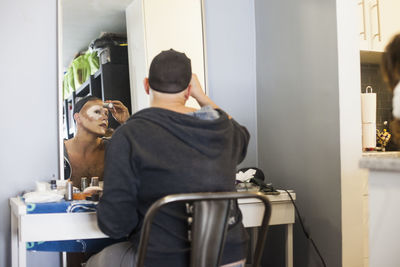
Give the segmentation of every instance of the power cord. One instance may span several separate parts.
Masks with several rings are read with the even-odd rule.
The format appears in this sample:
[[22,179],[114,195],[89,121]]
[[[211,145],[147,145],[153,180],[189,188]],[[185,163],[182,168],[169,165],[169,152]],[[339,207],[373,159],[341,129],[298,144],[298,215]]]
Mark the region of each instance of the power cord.
[[308,232],[307,232],[305,228],[301,217],[297,207],[291,195],[292,194],[285,189],[284,189],[290,198],[295,208],[296,214],[298,218],[304,234],[309,241],[310,239],[310,241],[318,255],[321,260],[324,267],[326,267],[327,266],[320,252],[315,243]]

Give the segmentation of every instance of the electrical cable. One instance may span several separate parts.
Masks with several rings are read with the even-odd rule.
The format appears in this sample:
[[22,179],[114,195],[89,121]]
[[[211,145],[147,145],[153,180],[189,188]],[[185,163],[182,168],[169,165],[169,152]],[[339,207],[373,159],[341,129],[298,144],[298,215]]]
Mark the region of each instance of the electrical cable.
[[321,260],[324,267],[326,267],[327,266],[324,259],[321,254],[315,243],[308,232],[307,232],[305,228],[301,217],[297,207],[290,193],[285,188],[284,190],[289,196],[295,208],[296,214],[298,218],[303,231],[303,232],[308,240],[310,240],[310,241],[318,255]]

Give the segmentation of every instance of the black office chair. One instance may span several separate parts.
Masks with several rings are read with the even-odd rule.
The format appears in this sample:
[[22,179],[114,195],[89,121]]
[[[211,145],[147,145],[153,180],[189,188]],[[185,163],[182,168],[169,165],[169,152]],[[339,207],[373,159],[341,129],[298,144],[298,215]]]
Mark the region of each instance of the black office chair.
[[268,227],[271,211],[271,206],[267,197],[261,193],[239,192],[219,192],[215,193],[200,193],[178,194],[170,195],[162,198],[151,205],[145,216],[142,228],[141,236],[137,252],[136,267],[143,267],[144,263],[151,225],[154,217],[159,209],[167,204],[179,202],[189,203],[192,208],[191,238],[190,267],[219,267],[224,246],[228,225],[229,214],[231,202],[238,199],[251,198],[257,198],[264,204],[265,210],[260,232],[257,243],[252,263],[254,267],[258,267],[260,264]]

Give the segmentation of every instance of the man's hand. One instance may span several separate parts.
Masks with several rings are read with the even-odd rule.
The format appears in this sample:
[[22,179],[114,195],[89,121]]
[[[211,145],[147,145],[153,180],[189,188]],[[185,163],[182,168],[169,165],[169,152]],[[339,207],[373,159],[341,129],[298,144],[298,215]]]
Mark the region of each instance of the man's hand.
[[191,90],[190,95],[197,100],[197,99],[201,99],[205,97],[206,96],[203,90],[196,74],[192,74],[192,78],[190,82],[191,88]]
[[[219,109],[219,108],[204,92],[201,87],[201,85],[196,74],[192,74],[192,78],[190,83],[191,87],[190,95],[194,98],[195,98],[201,107],[208,105],[212,107],[214,109]],[[227,114],[229,119],[233,118],[228,114]]]
[[201,107],[205,106],[206,105],[210,105],[213,109],[218,108],[218,106],[206,95],[202,89],[201,85],[196,74],[192,74],[192,78],[190,83],[191,87],[190,95],[198,102]]
[[128,109],[123,103],[117,100],[108,100],[104,102],[107,103],[111,103],[113,104],[113,108],[109,109],[112,114],[113,117],[121,124],[125,122],[130,116]]

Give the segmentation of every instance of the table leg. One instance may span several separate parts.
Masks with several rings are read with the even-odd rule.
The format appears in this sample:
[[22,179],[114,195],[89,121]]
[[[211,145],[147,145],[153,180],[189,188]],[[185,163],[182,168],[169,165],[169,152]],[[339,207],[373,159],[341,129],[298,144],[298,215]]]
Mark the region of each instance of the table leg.
[[252,267],[254,264],[254,260],[255,252],[257,245],[258,240],[260,232],[260,227],[251,227],[250,229],[249,227],[250,241],[250,246],[251,258],[250,262],[248,261],[251,264],[247,264],[246,267]]
[[257,227],[254,227],[250,228],[250,248],[252,259],[251,263],[253,264],[253,258],[255,254],[255,250],[257,245],[258,236],[259,232],[259,228]]
[[12,255],[11,259],[12,261],[11,266],[14,267],[18,267],[18,222],[16,217],[12,211],[11,214],[11,251]]
[[65,252],[61,252],[60,255],[61,263],[61,267],[67,267],[67,253]]
[[20,242],[19,240],[18,245],[18,261],[19,263],[18,267],[26,267],[26,259],[27,255],[26,250],[26,243],[24,242]]
[[250,254],[247,255],[251,256],[247,259],[246,264],[247,262],[246,267],[252,267],[254,263],[253,261],[254,259],[255,250],[256,248],[259,231],[259,227],[250,227],[252,228],[247,228],[249,234],[250,242],[249,241],[250,249]]
[[287,224],[286,227],[286,247],[285,251],[286,257],[286,267],[293,267],[293,224]]
[[[27,264],[26,259],[27,257],[26,242],[21,241],[20,238],[20,231],[18,230],[18,267],[26,267]],[[19,217],[17,222],[18,226],[18,229],[20,228],[20,219]]]
[[19,221],[17,217],[15,216],[13,212],[11,212],[11,239],[12,261],[12,267],[26,267],[26,244],[25,242],[21,242],[19,238]]

